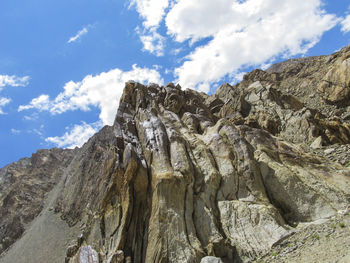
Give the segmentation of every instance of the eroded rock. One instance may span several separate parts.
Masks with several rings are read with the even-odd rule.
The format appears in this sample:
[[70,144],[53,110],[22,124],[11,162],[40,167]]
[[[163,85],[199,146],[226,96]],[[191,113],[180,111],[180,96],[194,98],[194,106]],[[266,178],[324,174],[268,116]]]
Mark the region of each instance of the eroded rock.
[[[340,104],[335,106],[320,97],[315,88],[320,84],[322,74],[334,69],[327,77],[347,82],[347,68],[338,61],[346,61],[345,54],[350,51],[345,49],[332,56],[293,60],[274,66],[268,71],[256,70],[246,75],[241,83],[233,87],[226,83],[211,96],[191,90],[181,90],[180,86],[169,83],[164,87],[154,84],[146,86],[132,81],[126,83],[113,126],[106,126],[94,136],[77,152],[65,170],[64,182],[54,209],[70,226],[81,226],[82,235],[76,246],[67,249],[67,261],[72,262],[186,262],[190,263],[207,262],[248,262],[268,252],[274,246],[296,231],[298,224],[327,219],[348,208],[350,197],[350,170],[342,164],[332,162],[327,156],[338,155],[337,145],[350,144],[350,129],[346,119],[342,118],[347,110]],[[348,96],[340,90],[335,101],[340,103],[339,98]],[[11,199],[4,199],[5,204],[11,205]],[[325,152],[320,146],[335,150]],[[311,103],[304,99],[311,94]],[[14,218],[14,222],[21,222],[22,218]],[[24,159],[22,166],[26,167],[27,163]]]

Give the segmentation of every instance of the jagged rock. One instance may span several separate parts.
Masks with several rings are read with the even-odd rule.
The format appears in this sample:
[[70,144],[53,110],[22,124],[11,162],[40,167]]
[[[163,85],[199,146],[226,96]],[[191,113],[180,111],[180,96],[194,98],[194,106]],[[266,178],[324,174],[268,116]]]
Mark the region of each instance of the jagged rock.
[[320,84],[318,90],[322,95],[324,99],[333,103],[342,102],[348,104],[350,96],[350,59],[347,54],[344,56],[340,57],[327,73]]
[[[72,262],[176,262],[196,263],[201,262],[248,262],[268,252],[274,246],[296,231],[298,225],[328,218],[349,207],[350,193],[350,170],[343,165],[329,161],[328,156],[345,164],[346,146],[339,155],[336,145],[350,144],[350,125],[343,119],[344,105],[339,105],[338,111],[315,91],[322,78],[339,59],[350,51],[345,49],[331,56],[293,60],[274,66],[267,71],[257,70],[247,74],[242,82],[233,87],[225,83],[211,96],[191,90],[181,90],[180,86],[169,83],[164,87],[154,84],[146,86],[132,81],[126,83],[113,126],[106,126],[89,140],[81,149],[77,150],[64,171],[58,197],[55,201],[55,211],[70,226],[77,226],[83,231],[77,246],[67,250],[67,261]],[[336,148],[332,153],[318,149],[321,145]],[[311,103],[305,99],[312,94]],[[309,152],[311,143],[314,152]]]
[[73,158],[76,151],[72,150],[64,150],[55,148],[48,150],[40,150],[29,158],[24,158],[12,164],[0,169],[0,254],[14,243],[23,233],[30,222],[40,213],[43,208],[43,203],[48,193],[56,185],[63,174],[65,169]]
[[[136,83],[126,85],[114,126],[103,130],[86,144],[81,151],[87,153],[100,153],[98,159],[86,154],[75,159],[59,204],[60,209],[69,222],[83,220],[84,211],[77,213],[76,204],[83,200],[76,194],[77,179],[88,194],[91,186],[99,186],[97,195],[86,197],[91,209],[100,213],[94,215],[85,233],[87,242],[106,254],[122,249],[135,262],[198,262],[206,255],[216,254],[223,262],[246,261],[268,251],[278,241],[291,233],[291,225],[327,217],[346,207],[349,194],[349,179],[330,164],[322,168],[321,163],[326,161],[302,153],[295,147],[270,135],[283,134],[279,124],[288,113],[299,112],[307,122],[314,112],[303,108],[302,103],[258,82],[241,94],[253,109],[263,110],[271,103],[276,106],[276,129],[257,120],[258,126],[264,126],[263,130],[243,125],[234,125],[230,118],[217,119],[215,105],[220,105],[220,100],[204,98],[200,93],[176,90],[176,94],[184,99],[183,104],[176,104],[177,98],[173,97],[174,105],[183,105],[175,110],[168,102],[175,89],[169,85],[166,89],[155,85],[149,88]],[[99,160],[94,167],[95,175],[88,180],[80,180],[86,172],[75,169],[92,159]],[[253,92],[258,99],[249,99],[249,92]],[[323,171],[321,176],[317,170]]]
[[124,252],[121,250],[119,250],[111,256],[109,258],[107,261],[107,263],[123,263],[124,261]]
[[290,234],[290,227],[286,225],[283,219],[277,210],[272,205],[255,204],[239,201],[220,201],[218,204],[223,229],[226,235],[237,248],[238,253],[243,261],[247,261],[269,251],[272,246],[277,242]]
[[201,263],[222,263],[222,260],[220,258],[209,256],[205,256],[207,257],[202,258],[200,262]]
[[76,255],[71,259],[70,259],[69,263],[99,263],[99,257],[97,252],[90,246],[81,246]]
[[316,138],[310,146],[312,149],[317,149],[322,148],[322,143],[323,139],[322,141],[322,136],[320,136]]
[[80,247],[76,244],[74,245],[72,245],[68,247],[66,253],[66,257],[68,257],[69,258],[74,256],[77,252],[79,248]]

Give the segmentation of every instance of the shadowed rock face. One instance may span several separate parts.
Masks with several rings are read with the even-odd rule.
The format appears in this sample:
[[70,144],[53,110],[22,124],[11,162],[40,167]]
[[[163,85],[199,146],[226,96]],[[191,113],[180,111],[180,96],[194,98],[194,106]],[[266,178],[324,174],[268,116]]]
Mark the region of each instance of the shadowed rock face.
[[24,158],[0,169],[0,254],[16,241],[24,232],[27,224],[31,222],[42,210],[47,194],[59,180],[73,157],[75,152],[74,150],[51,149],[49,150],[40,150],[29,158]]
[[[164,87],[153,84],[146,86],[133,82],[126,83],[114,125],[105,127],[88,141],[76,154],[64,173],[64,181],[54,209],[71,226],[78,224],[83,226],[81,235],[75,243],[68,247],[65,262],[247,262],[269,251],[271,247],[292,234],[297,224],[329,217],[349,207],[350,195],[350,169],[312,153],[309,146],[317,139],[320,145],[350,144],[350,128],[344,114],[346,110],[343,102],[335,106],[313,87],[311,92],[301,84],[301,71],[316,87],[321,81],[312,80],[317,74],[316,66],[322,71],[328,71],[332,61],[324,57],[317,57],[278,65],[268,71],[256,70],[246,75],[241,83],[234,87],[224,84],[211,96],[169,84]],[[297,97],[299,91],[303,93],[317,93],[320,109],[305,101],[303,96]],[[337,118],[332,115],[334,107],[343,112]],[[286,87],[288,83],[298,83],[289,92]],[[341,57],[348,53],[346,48],[337,55]]]

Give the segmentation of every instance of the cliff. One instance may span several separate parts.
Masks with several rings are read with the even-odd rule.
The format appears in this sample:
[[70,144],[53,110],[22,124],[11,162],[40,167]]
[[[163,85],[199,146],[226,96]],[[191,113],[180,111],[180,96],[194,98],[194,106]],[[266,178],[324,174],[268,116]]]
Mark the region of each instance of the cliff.
[[[65,253],[65,262],[248,262],[262,257],[300,232],[300,226],[314,222],[323,222],[348,213],[350,201],[350,146],[350,48],[348,47],[332,55],[291,60],[273,66],[266,71],[256,70],[244,76],[244,80],[235,86],[224,84],[211,96],[191,90],[182,90],[179,85],[168,84],[164,87],[153,84],[146,86],[131,81],[126,83],[114,125],[105,127],[88,141],[82,148],[74,151],[61,150],[61,159],[54,161],[53,169],[42,173],[31,173],[43,193],[36,199],[41,203],[53,187],[56,195],[49,195],[52,202],[47,207],[38,205],[28,217],[26,209],[31,209],[32,204],[27,202],[16,208],[14,201],[20,193],[1,192],[1,201],[6,210],[1,210],[1,220],[8,223],[2,225],[1,233],[5,238],[17,228],[13,226],[19,220],[24,223],[37,220],[40,209],[43,222],[55,214],[57,222],[66,224],[64,228],[80,235],[75,241],[66,245],[68,238],[61,241],[68,247]],[[27,255],[31,241],[18,243],[36,230],[35,222],[21,228],[2,249],[6,249],[26,230],[25,234],[1,257],[0,262],[16,262],[15,257],[26,258],[26,262],[38,262],[37,257]],[[42,262],[63,262],[62,251],[47,244],[34,251]],[[5,182],[11,173],[10,166],[1,170],[1,187],[11,184]],[[11,166],[22,166],[23,173],[27,173],[27,159]],[[30,187],[22,194],[31,196],[39,190]],[[18,184],[26,183],[27,178],[17,177]],[[21,211],[20,219],[10,209]],[[40,164],[37,169],[44,169],[46,164]],[[46,235],[57,234],[57,229],[52,232]]]

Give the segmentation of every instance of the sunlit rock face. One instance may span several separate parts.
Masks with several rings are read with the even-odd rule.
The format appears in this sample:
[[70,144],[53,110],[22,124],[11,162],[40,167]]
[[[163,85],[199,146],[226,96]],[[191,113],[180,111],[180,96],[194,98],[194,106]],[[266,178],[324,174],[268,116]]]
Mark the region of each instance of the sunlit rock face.
[[74,152],[74,156],[61,174],[61,182],[53,211],[72,228],[79,226],[81,234],[67,249],[65,262],[76,262],[248,262],[269,251],[272,247],[294,233],[298,224],[330,217],[348,208],[350,199],[350,170],[340,163],[331,161],[325,155],[317,155],[310,146],[324,147],[350,144],[350,130],[345,99],[347,92],[337,92],[343,99],[330,99],[319,73],[325,71],[324,78],[345,81],[349,78],[347,64],[343,57],[350,53],[347,48],[333,55],[290,61],[273,66],[268,71],[256,70],[247,74],[242,82],[234,87],[225,83],[211,96],[191,90],[183,90],[179,85],[169,84],[163,87],[153,84],[146,86],[131,81],[126,83],[113,126],[107,126],[89,140],[82,148]]

